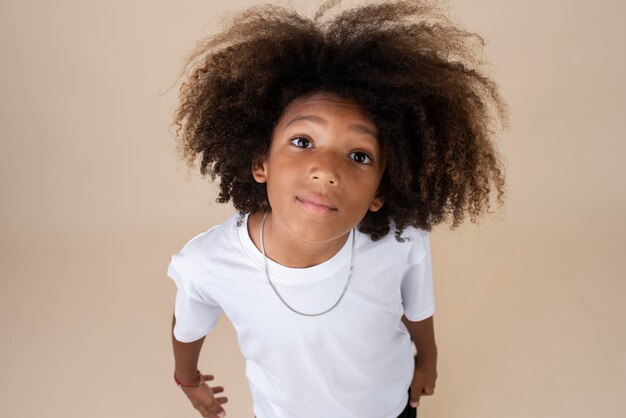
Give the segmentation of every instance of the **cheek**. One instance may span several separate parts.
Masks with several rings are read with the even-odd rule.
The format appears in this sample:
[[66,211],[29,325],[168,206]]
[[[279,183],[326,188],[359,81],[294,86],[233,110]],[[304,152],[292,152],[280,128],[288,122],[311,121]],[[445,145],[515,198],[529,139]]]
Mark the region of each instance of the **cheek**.
[[359,190],[363,194],[369,194],[370,192],[374,193],[378,188],[379,182],[380,184],[380,179],[377,173],[366,173],[358,172],[350,176],[345,176],[346,186],[350,185],[349,190]]
[[268,199],[272,202],[277,203],[286,199],[289,199],[292,193],[293,187],[291,186],[293,177],[283,171],[277,171],[268,177],[267,188]]
[[276,183],[276,187],[286,187],[290,184],[295,184],[300,181],[305,171],[304,166],[302,162],[294,159],[287,159],[283,158],[280,162],[276,162],[269,167],[268,173],[271,178],[272,182]]

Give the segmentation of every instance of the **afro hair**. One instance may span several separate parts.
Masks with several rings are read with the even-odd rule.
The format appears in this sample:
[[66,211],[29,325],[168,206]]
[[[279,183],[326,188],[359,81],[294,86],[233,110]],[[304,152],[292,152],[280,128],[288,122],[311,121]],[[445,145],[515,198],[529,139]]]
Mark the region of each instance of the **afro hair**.
[[214,180],[219,177],[219,203],[231,202],[241,215],[269,206],[265,185],[255,182],[251,170],[253,162],[268,152],[274,128],[284,110],[294,99],[319,91],[329,92],[360,104],[376,124],[388,162],[379,187],[385,202],[380,211],[367,213],[358,228],[375,240],[386,235],[394,222],[396,239],[402,240],[401,233],[408,226],[429,230],[452,215],[452,229],[460,225],[467,211],[474,224],[482,213],[490,208],[490,193],[495,189],[499,203],[503,203],[505,173],[493,140],[497,121],[506,124],[506,108],[495,82],[481,72],[483,37],[454,25],[436,3],[424,1],[396,1],[363,5],[346,10],[329,19],[324,19],[340,2],[331,0],[321,5],[313,19],[305,18],[293,10],[270,4],[255,6],[234,14],[224,30],[201,41],[189,56],[181,72],[187,76],[180,89],[180,102],[175,112],[177,150],[190,168],[201,155],[200,172]]

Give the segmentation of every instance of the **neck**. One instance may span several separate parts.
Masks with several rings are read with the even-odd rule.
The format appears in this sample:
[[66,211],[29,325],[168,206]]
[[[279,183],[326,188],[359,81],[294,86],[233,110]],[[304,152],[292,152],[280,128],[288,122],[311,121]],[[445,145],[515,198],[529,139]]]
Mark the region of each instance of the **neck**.
[[[266,257],[277,263],[287,267],[296,268],[305,268],[320,264],[330,259],[340,251],[349,236],[349,232],[334,239],[320,243],[313,243],[297,238],[279,223],[273,221],[270,211],[266,218],[263,233],[263,238]],[[261,251],[260,228],[264,214],[263,210],[249,215],[248,224],[248,232],[255,246]]]

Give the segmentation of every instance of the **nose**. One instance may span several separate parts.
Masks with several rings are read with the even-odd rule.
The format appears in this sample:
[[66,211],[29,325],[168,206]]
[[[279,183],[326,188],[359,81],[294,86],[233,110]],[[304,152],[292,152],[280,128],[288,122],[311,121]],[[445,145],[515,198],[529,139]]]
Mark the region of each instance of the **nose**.
[[331,153],[321,153],[311,162],[309,178],[315,182],[320,182],[325,185],[332,186],[337,186],[340,182],[340,161]]

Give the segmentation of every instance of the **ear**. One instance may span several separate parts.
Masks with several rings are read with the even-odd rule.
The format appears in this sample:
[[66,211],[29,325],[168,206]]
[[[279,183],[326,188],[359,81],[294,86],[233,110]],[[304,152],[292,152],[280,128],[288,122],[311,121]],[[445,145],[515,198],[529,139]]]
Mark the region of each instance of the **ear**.
[[259,183],[267,183],[267,169],[266,160],[265,156],[260,156],[253,162],[252,169],[252,174],[255,180]]
[[377,211],[382,207],[384,203],[384,199],[380,190],[372,200],[370,204],[369,210],[373,212]]

